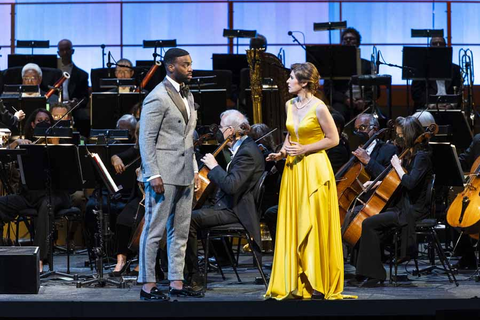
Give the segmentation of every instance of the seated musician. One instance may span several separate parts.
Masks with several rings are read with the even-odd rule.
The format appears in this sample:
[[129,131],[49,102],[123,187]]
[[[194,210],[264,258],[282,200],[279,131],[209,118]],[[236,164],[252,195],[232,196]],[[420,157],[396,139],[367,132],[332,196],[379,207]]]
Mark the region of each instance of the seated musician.
[[[333,86],[331,85],[329,80],[325,78],[324,87],[324,91],[327,99],[330,99],[330,91],[333,90],[331,105],[333,109],[340,113],[346,121],[350,120],[352,113],[358,114],[361,111],[366,107],[366,103],[365,98],[373,98],[371,89],[366,89],[364,97],[362,97],[360,87],[355,84],[352,88],[353,97],[350,97],[349,84],[349,80],[333,80]],[[342,42],[340,43],[345,46],[354,46],[359,47],[361,43],[361,35],[355,28],[346,28],[341,35]],[[361,69],[362,75],[371,74],[371,65],[370,61],[361,58]],[[354,110],[350,110],[351,101],[352,99]]]
[[129,139],[128,143],[136,141],[135,137],[136,127],[138,122],[134,115],[128,114],[124,114],[117,122],[117,126],[116,124],[117,129],[118,129],[128,130],[129,137]]
[[[452,63],[452,78],[448,80],[434,80],[428,81],[428,95],[439,95],[456,94],[462,92],[463,80],[460,68],[458,65]],[[412,98],[414,101],[414,107],[418,109],[426,108],[425,107],[427,103],[426,92],[427,94],[426,82],[422,80],[412,80],[411,90]],[[446,47],[446,40],[442,37],[432,37],[430,43],[430,47]],[[441,103],[438,108],[449,109],[457,107],[457,105]],[[430,104],[429,108],[436,108],[436,104]]]
[[232,154],[231,160],[227,167],[227,171],[220,167],[212,154],[206,154],[201,160],[210,171],[207,178],[219,188],[212,206],[205,206],[198,210],[193,211],[192,216],[186,254],[186,262],[187,278],[194,289],[202,286],[198,263],[197,240],[197,233],[206,228],[240,222],[254,240],[255,246],[254,250],[260,251],[261,244],[259,220],[257,216],[252,190],[258,182],[264,171],[265,165],[262,154],[255,142],[248,136],[242,127],[249,124],[247,118],[237,110],[228,110],[220,115],[221,120],[219,128],[225,139],[234,134],[234,140],[226,144],[231,148]]
[[427,190],[433,174],[431,155],[427,140],[421,143],[414,142],[425,131],[417,119],[411,116],[406,118],[400,117],[396,119],[397,144],[412,151],[401,161],[395,154],[391,160],[391,163],[400,180],[399,193],[388,208],[383,212],[365,219],[362,224],[362,230],[356,267],[356,277],[349,282],[352,285],[362,287],[371,287],[383,282],[386,278],[386,272],[381,261],[381,245],[382,237],[389,230],[393,228],[402,228],[401,237],[401,251],[400,260],[407,260],[408,256],[415,253],[415,222],[429,213],[427,194]]
[[[3,228],[4,224],[13,221],[23,210],[32,208],[37,210],[38,215],[34,219],[35,230],[34,245],[40,247],[40,271],[43,271],[43,263],[48,262],[49,246],[49,242],[47,238],[51,227],[47,205],[47,195],[45,190],[29,190],[24,185],[17,194],[12,194],[0,197],[0,231],[3,235]],[[54,121],[51,115],[46,109],[36,109],[26,122],[25,129],[25,138],[31,140],[16,140],[10,147],[15,147],[19,144],[30,144],[33,137],[33,130],[38,125],[44,125],[48,126]],[[53,190],[51,197],[52,201],[53,212],[70,207],[70,196],[67,191],[57,190]]]
[[[388,166],[393,155],[397,153],[397,147],[390,143],[386,143],[379,139],[375,139],[366,149],[359,147],[351,153],[357,157],[359,161],[363,163],[368,174],[374,179]],[[378,120],[371,114],[361,114],[356,120],[354,126],[354,134],[360,138],[361,145],[365,144],[379,129],[380,127]]]
[[[475,270],[477,267],[477,259],[475,255],[475,244],[478,242],[466,235],[463,235],[460,239],[453,255],[461,257],[458,261],[453,267],[457,269],[470,270]],[[464,172],[469,172],[475,161],[480,155],[480,134],[476,134],[473,139],[469,147],[462,153],[458,157],[461,165]]]
[[326,151],[334,172],[335,173],[346,163],[347,163],[351,155],[349,143],[347,137],[343,132],[345,124],[345,121],[342,115],[337,112],[331,112],[333,118],[339,135],[339,144],[336,146]]
[[[23,93],[22,96],[27,97],[36,97],[43,96],[47,93],[40,89],[40,86],[42,82],[42,78],[43,74],[42,71],[38,65],[33,63],[28,63],[23,67],[21,72],[22,78],[22,85],[35,85],[39,86],[39,92],[31,93]],[[50,96],[47,102],[48,104],[52,105],[58,102],[59,99],[57,95],[54,94]]]
[[[117,61],[117,62],[115,70],[115,77],[119,79],[126,79],[133,78],[134,76],[134,70],[133,65],[131,61],[127,59],[121,59]],[[124,93],[133,92],[134,88],[134,86],[119,86],[118,88],[118,92],[120,93]],[[112,88],[114,89],[108,90],[110,91],[117,92],[117,88]]]
[[[66,104],[61,103],[57,103],[50,107],[51,114],[55,122],[61,119],[70,109],[68,105]],[[72,120],[72,115],[70,113],[61,120]]]

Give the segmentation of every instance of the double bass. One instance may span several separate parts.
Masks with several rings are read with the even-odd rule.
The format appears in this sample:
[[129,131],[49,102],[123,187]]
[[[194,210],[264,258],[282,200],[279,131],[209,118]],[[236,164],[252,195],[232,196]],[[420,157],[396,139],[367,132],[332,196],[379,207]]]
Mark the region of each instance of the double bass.
[[[370,180],[370,176],[366,171],[363,164],[358,160],[356,156],[352,156],[346,164],[342,166],[335,176],[335,180],[337,181],[337,192],[339,205],[340,221],[343,225],[346,214],[354,201],[363,191],[363,184]],[[390,128],[384,128],[375,133],[364,145],[363,148],[367,149],[374,140]]]
[[[370,192],[378,181],[382,181],[380,184],[375,190],[370,199],[366,202],[362,208],[345,229],[342,235],[343,240],[353,247],[356,245],[361,236],[362,228],[362,224],[365,219],[378,214],[385,208],[394,194],[401,182],[401,181],[396,171],[391,164],[373,181],[373,183],[363,192],[367,193]],[[429,139],[438,132],[438,127],[435,123],[429,126],[426,132],[421,135],[415,140],[414,144],[421,143]],[[399,157],[399,159],[402,159],[411,152],[411,149],[405,149]]]
[[463,191],[457,195],[455,199],[451,204],[447,212],[447,221],[449,225],[455,228],[461,228],[463,232],[467,234],[471,237],[478,240],[480,231],[480,156],[475,161],[471,168],[468,181]]

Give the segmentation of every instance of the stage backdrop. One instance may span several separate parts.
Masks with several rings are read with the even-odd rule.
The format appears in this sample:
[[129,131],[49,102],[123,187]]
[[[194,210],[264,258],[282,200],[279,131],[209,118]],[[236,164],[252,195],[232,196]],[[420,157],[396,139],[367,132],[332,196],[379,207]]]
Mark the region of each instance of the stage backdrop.
[[[14,1],[0,0],[0,69],[7,68],[7,55],[13,51],[17,53],[30,53],[30,49],[12,48],[12,34],[15,40],[50,40],[51,48],[34,50],[39,54],[55,54],[57,41],[64,38],[71,39],[75,47],[74,62],[87,71],[102,66],[101,44],[106,44],[106,52],[110,51],[115,59],[127,58],[133,61],[152,59],[153,49],[142,49],[142,40],[167,39],[177,39],[178,44],[190,52],[196,69],[212,69],[212,53],[229,53],[228,40],[222,37],[223,29],[233,25],[234,29],[254,29],[268,38],[268,51],[276,55],[282,50],[285,54],[285,65],[305,61],[305,51],[293,42],[287,31],[300,31],[294,33],[299,40],[307,44],[326,44],[329,40],[327,32],[313,32],[313,23],[346,20],[348,25],[357,28],[362,36],[361,56],[369,60],[374,45],[380,50],[386,62],[402,65],[402,46],[407,45],[425,45],[426,39],[410,38],[410,29],[445,29],[445,35],[450,33],[454,53],[453,61],[458,64],[458,52],[460,48],[469,48],[480,58],[480,37],[475,33],[480,27],[480,3],[476,1],[389,2],[319,1],[257,1],[171,1],[145,1],[141,3],[112,1],[83,1],[79,3],[67,0],[52,1],[42,3],[37,0],[26,0]],[[403,84],[400,70],[382,66],[380,72],[392,74],[395,84]],[[239,40],[238,52],[243,53],[248,46],[248,40]],[[332,43],[339,43],[340,37],[338,30],[332,33]],[[451,21],[451,28],[447,29],[449,17]],[[480,63],[475,69],[480,72]]]

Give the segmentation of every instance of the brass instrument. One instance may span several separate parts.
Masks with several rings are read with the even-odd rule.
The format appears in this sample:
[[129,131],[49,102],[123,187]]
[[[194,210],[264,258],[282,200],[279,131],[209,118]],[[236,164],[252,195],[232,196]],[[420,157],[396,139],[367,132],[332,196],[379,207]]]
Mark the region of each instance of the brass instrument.
[[149,70],[146,75],[143,79],[139,87],[136,88],[135,92],[141,92],[141,91],[148,83],[152,77],[155,73],[158,68],[161,64],[161,62],[159,61],[155,61],[155,63]]
[[62,93],[60,90],[61,87],[66,80],[70,78],[70,77],[69,73],[65,72],[64,71],[62,78],[59,79],[53,86],[45,95],[45,96],[47,99],[51,97],[55,92],[55,91],[59,91],[59,101],[60,103],[62,99]]

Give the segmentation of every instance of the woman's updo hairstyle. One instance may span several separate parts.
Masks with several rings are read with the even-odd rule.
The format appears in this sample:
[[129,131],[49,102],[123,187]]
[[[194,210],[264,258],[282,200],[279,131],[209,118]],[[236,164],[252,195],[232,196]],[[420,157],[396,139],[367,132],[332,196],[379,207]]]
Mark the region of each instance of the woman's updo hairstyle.
[[294,73],[297,80],[301,83],[307,83],[306,89],[315,95],[319,86],[320,75],[316,67],[310,62],[305,63],[298,63],[291,65],[291,69]]

